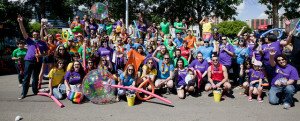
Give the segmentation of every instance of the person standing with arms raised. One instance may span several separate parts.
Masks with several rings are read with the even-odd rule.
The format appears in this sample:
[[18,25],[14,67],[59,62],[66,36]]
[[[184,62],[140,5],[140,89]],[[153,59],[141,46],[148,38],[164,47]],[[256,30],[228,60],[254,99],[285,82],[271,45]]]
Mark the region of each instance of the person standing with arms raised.
[[46,55],[48,50],[48,47],[46,43],[45,42],[38,39],[38,34],[37,32],[33,32],[32,36],[34,37],[32,38],[30,38],[25,30],[23,23],[23,18],[19,15],[17,19],[23,36],[26,41],[25,42],[27,45],[27,51],[26,55],[24,59],[25,61],[24,76],[24,80],[22,84],[22,88],[23,86],[21,97],[17,98],[20,100],[26,97],[29,88],[29,84],[31,76],[32,75],[33,76],[32,85],[32,90],[35,95],[38,93],[38,84],[39,74],[41,69],[42,61],[42,57]]

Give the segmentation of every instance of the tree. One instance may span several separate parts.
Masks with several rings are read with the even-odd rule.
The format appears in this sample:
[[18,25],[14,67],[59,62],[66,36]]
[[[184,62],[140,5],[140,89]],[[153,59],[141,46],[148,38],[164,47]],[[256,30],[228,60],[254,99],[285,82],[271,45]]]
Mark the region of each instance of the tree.
[[283,15],[290,19],[296,18],[300,17],[300,9],[299,11],[300,5],[300,1],[298,0],[259,0],[259,3],[263,4],[267,6],[268,10],[265,11],[266,14],[270,16],[268,17],[273,19],[273,27],[276,28],[278,27],[279,14],[278,13],[279,9],[284,8],[285,12]]
[[10,37],[15,36],[13,37],[19,36],[19,28],[17,20],[17,15],[20,14],[25,17],[25,27],[27,30],[29,29],[28,24],[29,19],[27,18],[31,18],[31,7],[25,4],[18,2],[19,1],[13,2],[9,2],[6,0],[2,1],[0,1],[0,24],[4,25],[3,26],[2,31],[0,28],[1,33],[0,36],[0,40],[4,40],[2,39],[5,35],[5,37]]
[[220,33],[223,35],[225,35],[231,37],[235,37],[242,28],[244,26],[248,27],[243,31],[247,32],[251,32],[251,30],[247,24],[248,23],[246,23],[242,21],[225,21],[223,22],[222,22],[217,25],[218,31]]
[[49,1],[43,0],[28,0],[24,3],[34,9],[34,13],[33,14],[37,17],[35,17],[38,21],[42,18],[55,19],[66,20],[64,21],[68,20],[69,17],[73,15],[73,13],[71,3],[73,3],[68,0],[47,0]]

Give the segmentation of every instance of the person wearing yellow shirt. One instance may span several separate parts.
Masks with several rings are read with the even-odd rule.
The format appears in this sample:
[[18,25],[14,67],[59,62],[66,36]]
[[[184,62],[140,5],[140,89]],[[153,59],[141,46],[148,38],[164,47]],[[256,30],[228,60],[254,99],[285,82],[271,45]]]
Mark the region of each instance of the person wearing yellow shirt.
[[63,80],[66,72],[65,70],[65,66],[63,60],[59,60],[56,65],[56,66],[51,69],[48,75],[49,79],[49,96],[53,95],[54,97],[58,99],[62,99],[63,98],[63,94],[65,94],[65,90],[66,88],[64,84],[63,85]]
[[212,23],[214,23],[214,20],[207,18],[209,17],[204,17],[199,23],[201,26],[202,24],[202,38],[203,40],[208,39],[210,38],[212,34],[211,35],[212,31]]
[[[145,81],[146,79],[150,79],[151,82],[154,83],[157,75],[157,70],[154,65],[155,65],[154,61],[155,62],[152,58],[149,58],[146,62],[146,63],[142,68],[142,74],[141,78]],[[151,86],[149,84],[148,89],[151,90]]]

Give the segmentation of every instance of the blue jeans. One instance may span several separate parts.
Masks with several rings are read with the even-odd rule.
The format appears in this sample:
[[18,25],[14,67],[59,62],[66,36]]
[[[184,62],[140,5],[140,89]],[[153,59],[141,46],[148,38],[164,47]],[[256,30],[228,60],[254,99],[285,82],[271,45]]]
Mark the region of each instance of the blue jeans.
[[56,99],[60,100],[63,99],[63,95],[66,94],[66,86],[63,84],[62,84],[58,87],[54,87],[52,90],[53,95]]
[[15,67],[17,71],[18,75],[19,84],[22,84],[24,76],[24,72],[22,73],[20,73],[20,69],[17,62],[16,64],[15,62]]
[[38,93],[38,83],[39,75],[41,68],[42,63],[40,62],[30,61],[26,60],[25,62],[24,75],[24,80],[22,84],[23,87],[22,92],[22,96],[24,96],[24,98],[27,94],[29,87],[30,79],[32,74],[32,90],[35,95]]
[[269,103],[273,105],[277,105],[278,104],[282,101],[284,102],[282,103],[287,103],[291,105],[293,105],[293,96],[295,92],[295,88],[294,85],[287,85],[289,86],[280,87],[272,86],[269,92]]

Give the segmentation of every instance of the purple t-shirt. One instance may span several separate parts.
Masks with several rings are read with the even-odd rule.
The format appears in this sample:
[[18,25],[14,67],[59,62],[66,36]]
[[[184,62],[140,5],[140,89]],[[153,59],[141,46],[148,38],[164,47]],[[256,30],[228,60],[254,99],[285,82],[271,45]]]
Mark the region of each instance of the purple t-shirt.
[[112,56],[113,50],[109,48],[100,47],[97,52],[97,55],[102,56],[107,56],[107,54],[110,58]]
[[[36,59],[36,57],[35,56],[37,47],[39,48],[40,52],[40,53],[44,53],[48,51],[48,47],[46,43],[43,41],[37,40],[39,41],[35,41],[30,38],[26,39],[27,48],[27,52],[25,57],[24,60],[26,60],[35,61]],[[40,60],[42,60],[41,56],[39,59]]]
[[257,71],[253,69],[250,69],[248,75],[250,77],[250,81],[254,81],[257,80],[265,78],[264,77],[264,75],[262,71]]
[[264,44],[262,45],[262,49],[264,54],[263,59],[263,63],[266,65],[270,65],[269,59],[270,57],[269,51],[273,49],[273,50],[277,51],[276,52],[275,56],[283,54],[282,53],[282,48],[280,44],[280,41],[275,41],[277,42],[273,42],[269,44]]
[[179,69],[178,72],[178,84],[177,85],[178,87],[186,85],[185,78],[187,75],[187,69],[186,68],[182,70]]
[[252,57],[253,56],[253,52],[254,50],[253,49],[255,45],[254,43],[248,43],[247,46],[249,49],[249,57]]
[[299,76],[297,71],[295,67],[294,67],[289,64],[285,67],[281,67],[277,65],[276,66],[274,72],[275,70],[271,84],[273,86],[275,86],[275,81],[281,78],[284,78],[288,80],[290,79],[295,81],[295,84],[298,79],[299,81]]
[[193,60],[191,64],[190,63],[189,67],[193,67],[194,69],[199,70],[202,74],[208,69],[209,65],[207,61],[205,60],[204,60],[201,62],[200,63],[198,59],[194,59],[196,60]]
[[[219,59],[221,64],[224,65],[230,66],[232,62],[231,63],[232,56],[229,55],[226,51],[221,48],[220,51],[219,55]],[[234,47],[232,45],[228,44],[225,46],[227,50],[233,53],[234,53]]]
[[64,79],[68,81],[70,85],[82,84],[80,83],[82,83],[82,79],[79,73],[74,71],[73,72],[69,71],[68,71],[64,77]]
[[[263,60],[262,59],[262,57],[259,51],[257,50],[252,51],[254,52],[255,59],[259,61]],[[252,57],[251,55],[250,57]]]
[[91,23],[93,24],[89,24],[90,31],[91,30],[97,31],[98,27],[99,26],[95,23]]

